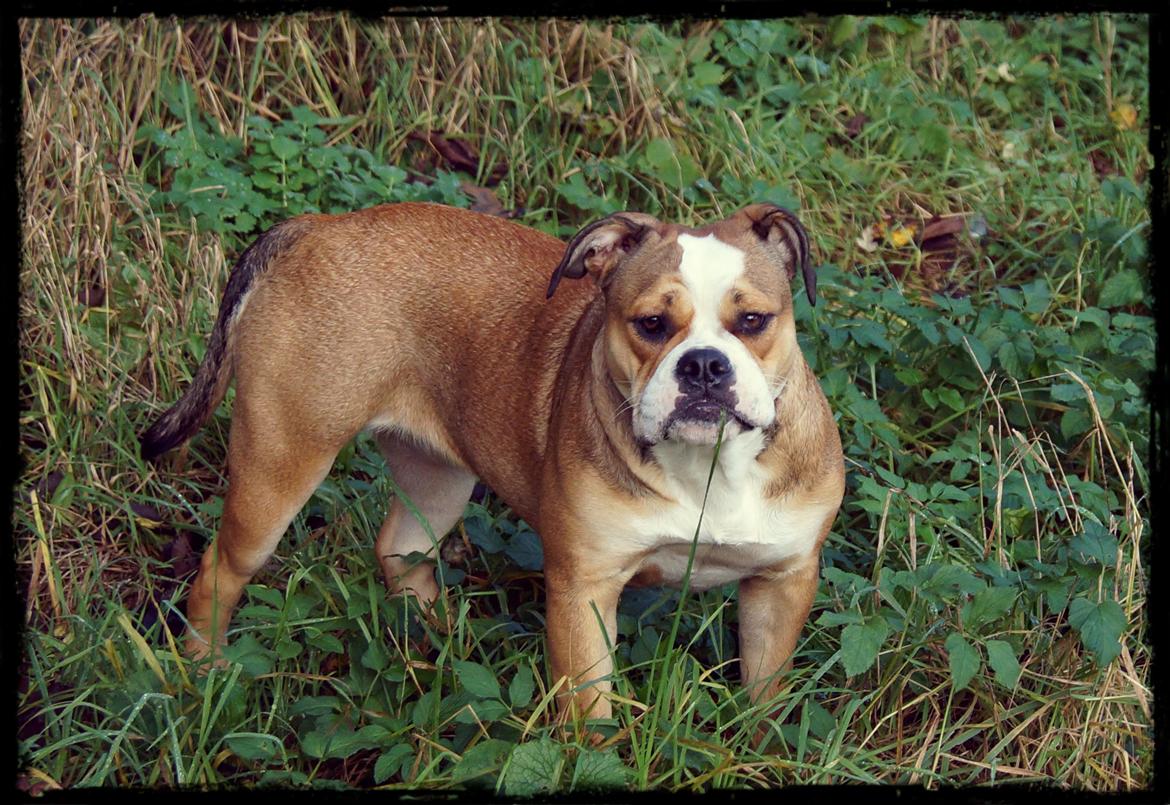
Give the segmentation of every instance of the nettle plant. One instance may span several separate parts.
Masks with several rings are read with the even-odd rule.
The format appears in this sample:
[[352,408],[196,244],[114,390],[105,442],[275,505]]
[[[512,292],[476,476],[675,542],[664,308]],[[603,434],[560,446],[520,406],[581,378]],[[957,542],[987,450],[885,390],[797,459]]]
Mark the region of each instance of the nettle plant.
[[[876,276],[858,277],[824,265],[819,286],[831,302],[814,313],[797,308],[806,333],[819,328],[819,337],[801,336],[802,345],[839,416],[850,480],[841,522],[846,536],[826,546],[828,598],[817,625],[840,630],[838,659],[848,677],[869,670],[897,633],[900,651],[944,648],[955,690],[967,687],[986,662],[997,682],[1010,689],[1018,683],[1023,657],[1054,649],[1066,621],[1100,667],[1118,657],[1128,621],[1120,601],[1131,599],[1135,580],[1118,575],[1143,528],[1132,498],[1133,477],[1093,477],[1097,464],[1125,475],[1111,449],[1099,456],[1102,429],[1113,444],[1132,444],[1127,456],[1144,484],[1145,472],[1138,455],[1145,450],[1149,409],[1138,384],[1153,362],[1153,320],[1106,308],[1120,305],[1106,282],[1097,308],[1061,310],[1043,277],[1017,288],[999,287],[986,303],[936,294],[916,303]],[[1045,324],[1053,313],[1076,322],[1071,329]]]
[[152,206],[194,220],[201,230],[244,238],[255,234],[279,220],[304,213],[341,213],[388,202],[429,201],[465,207],[470,203],[455,173],[439,171],[432,185],[409,180],[405,169],[384,163],[365,149],[342,143],[331,143],[328,131],[353,121],[349,118],[323,118],[304,106],[293,107],[289,118],[277,122],[255,115],[246,120],[246,139],[223,133],[199,112],[188,83],[167,84],[161,91],[170,111],[183,124],[172,130],[143,125],[139,134],[161,160],[155,186],[149,187]]

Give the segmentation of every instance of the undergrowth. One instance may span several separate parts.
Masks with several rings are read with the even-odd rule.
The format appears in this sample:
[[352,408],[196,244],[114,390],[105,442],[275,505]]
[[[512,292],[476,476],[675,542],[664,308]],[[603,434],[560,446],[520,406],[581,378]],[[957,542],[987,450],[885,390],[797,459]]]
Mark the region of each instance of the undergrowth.
[[[1026,781],[1105,791],[1148,786],[1153,754],[1146,612],[1149,416],[1145,385],[1155,350],[1147,287],[1146,33],[1144,20],[1086,16],[996,20],[912,18],[642,23],[386,20],[299,16],[249,21],[22,21],[24,207],[21,291],[21,482],[14,494],[19,581],[27,592],[18,711],[23,787],[36,791],[70,786],[275,785],[490,789],[508,794],[618,787],[688,790],[801,783],[878,782],[942,786]],[[385,594],[371,546],[392,491],[375,445],[364,436],[346,449],[236,613],[228,665],[199,676],[179,651],[185,583],[220,514],[229,403],[177,457],[152,468],[137,456],[136,433],[180,393],[200,360],[231,261],[257,233],[289,215],[416,199],[482,205],[562,237],[612,210],[636,209],[695,224],[765,199],[797,209],[815,242],[820,301],[813,310],[797,299],[799,341],[838,418],[848,469],[846,501],[824,551],[822,582],[785,693],[754,707],[737,687],[734,585],[702,594],[629,590],[619,606],[615,716],[596,745],[557,721],[545,675],[540,538],[483,489],[450,539],[465,547],[444,569],[440,609],[419,619]]]

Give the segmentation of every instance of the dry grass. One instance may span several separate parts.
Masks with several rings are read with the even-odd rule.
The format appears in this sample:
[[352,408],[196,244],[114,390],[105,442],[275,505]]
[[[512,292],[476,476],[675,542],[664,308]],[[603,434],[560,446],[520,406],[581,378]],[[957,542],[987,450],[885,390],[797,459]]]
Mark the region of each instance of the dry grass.
[[[184,23],[159,17],[122,21],[22,20],[23,202],[20,353],[21,453],[27,462],[16,492],[17,569],[27,599],[26,628],[52,645],[60,666],[25,668],[26,689],[44,684],[43,702],[60,695],[49,683],[78,662],[121,667],[113,642],[125,638],[115,613],[138,612],[171,593],[159,578],[160,512],[176,508],[195,530],[210,534],[216,519],[202,506],[221,490],[222,420],[194,454],[159,474],[138,459],[134,435],[160,400],[174,399],[194,368],[186,356],[216,309],[229,262],[222,240],[175,216],[159,216],[144,196],[139,133],[143,125],[180,125],[159,91],[165,80],[183,79],[196,91],[200,111],[223,132],[246,138],[250,115],[282,120],[299,104],[334,119],[331,141],[359,143],[391,164],[428,166],[410,131],[468,132],[482,157],[481,181],[496,163],[508,166],[497,192],[507,206],[524,206],[537,218],[559,218],[551,188],[580,169],[581,160],[631,153],[657,137],[670,137],[710,175],[750,175],[776,158],[763,151],[758,123],[727,119],[727,147],[706,149],[712,123],[695,121],[654,76],[664,69],[641,44],[656,33],[636,26],[575,22],[364,20],[328,15],[300,15],[272,20]],[[870,780],[932,785],[1033,780],[1098,790],[1137,789],[1150,785],[1152,699],[1145,607],[1147,502],[1135,478],[1132,447],[1116,441],[1099,413],[1075,468],[1041,425],[1023,432],[1009,423],[999,399],[1028,391],[985,375],[987,395],[975,424],[1000,481],[1024,467],[1038,468],[1078,524],[1081,506],[1066,473],[1097,481],[1118,496],[1120,514],[1108,528],[1122,538],[1120,567],[1112,592],[1130,619],[1120,658],[1099,673],[1082,661],[1083,649],[1065,624],[1039,618],[1025,637],[1037,653],[1022,655],[1023,680],[1015,693],[951,690],[946,656],[887,651],[864,693],[845,687],[827,652],[822,666],[798,673],[796,686],[821,691],[820,704],[854,719],[819,758],[733,756],[708,735],[713,750],[729,754],[717,772],[698,779],[735,785]],[[901,493],[882,522],[876,562],[912,568],[929,559],[914,530],[938,515]],[[800,186],[821,229],[822,258],[846,263],[855,254],[851,211],[861,205],[838,187]],[[1002,560],[1006,547],[1004,513],[996,509],[981,523],[932,523],[953,547]],[[107,744],[95,740],[28,771],[26,785],[75,785]],[[957,21],[935,20],[928,25],[929,57],[919,68],[937,83],[948,73]],[[695,214],[695,203],[651,179],[632,177],[627,185],[683,220]],[[174,781],[176,758],[165,758],[124,777],[138,785]],[[907,184],[890,192],[895,207],[932,203]],[[702,42],[719,24],[691,23],[689,43]],[[527,60],[542,62],[543,86],[533,89]],[[906,540],[885,537],[885,526],[897,518]],[[101,719],[77,715],[78,735]],[[96,694],[82,690],[76,699],[105,707]],[[1036,541],[1052,537],[1037,515]],[[599,134],[583,145],[582,125]],[[216,779],[207,769],[186,779]],[[907,644],[925,639],[909,630]]]

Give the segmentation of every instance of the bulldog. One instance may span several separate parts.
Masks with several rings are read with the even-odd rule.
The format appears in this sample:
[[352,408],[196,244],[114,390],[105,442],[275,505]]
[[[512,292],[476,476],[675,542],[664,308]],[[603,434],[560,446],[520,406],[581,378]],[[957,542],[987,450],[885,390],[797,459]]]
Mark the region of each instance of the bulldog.
[[738,581],[741,676],[756,701],[776,693],[817,590],[820,550],[843,498],[844,475],[839,433],[827,402],[797,344],[791,286],[799,266],[809,304],[816,302],[807,233],[793,214],[772,204],[752,204],[726,219],[693,229],[635,212],[616,213],[586,226],[569,243],[508,221],[441,205],[404,202],[342,215],[303,215],[274,226],[244,251],[230,276],[203,362],[182,398],[140,437],[144,457],[152,460],[189,438],[214,411],[234,376],[236,387],[228,449],[229,483],[220,527],[189,590],[187,651],[198,658],[220,646],[243,587],[270,557],[294,516],[325,477],[340,449],[363,429],[372,432],[395,481],[423,518],[394,498],[374,545],[391,593],[410,592],[427,606],[438,598],[433,562],[440,538],[457,524],[479,477],[540,534],[545,558],[549,666],[560,709],[569,717],[609,718],[617,604],[626,585],[686,585],[696,590]]

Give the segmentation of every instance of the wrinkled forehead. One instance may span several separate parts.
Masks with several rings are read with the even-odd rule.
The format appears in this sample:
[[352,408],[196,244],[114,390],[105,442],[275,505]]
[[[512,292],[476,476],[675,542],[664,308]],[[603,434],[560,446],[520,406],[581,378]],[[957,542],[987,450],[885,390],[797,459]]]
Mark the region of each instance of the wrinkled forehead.
[[752,232],[732,231],[726,220],[696,230],[669,224],[657,231],[622,265],[616,269],[608,295],[610,306],[625,307],[662,284],[664,278],[676,280],[699,299],[712,299],[716,302],[731,289],[752,288],[769,297],[781,298],[787,283],[784,267],[768,255]]

